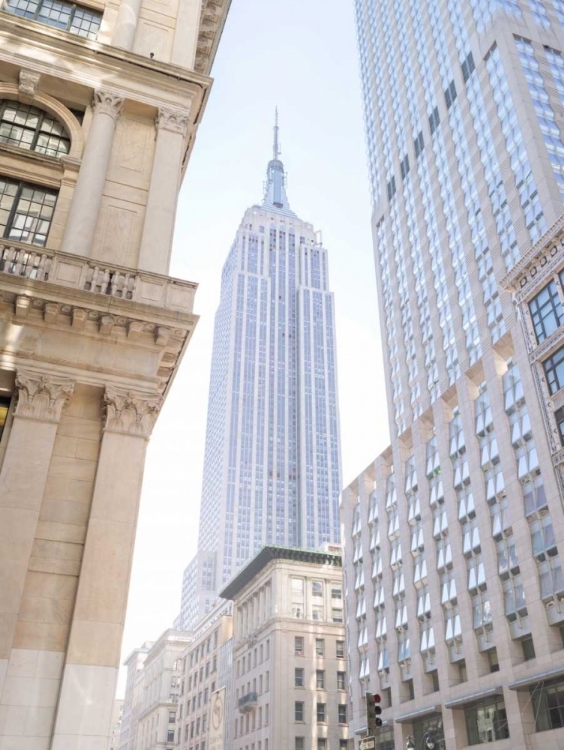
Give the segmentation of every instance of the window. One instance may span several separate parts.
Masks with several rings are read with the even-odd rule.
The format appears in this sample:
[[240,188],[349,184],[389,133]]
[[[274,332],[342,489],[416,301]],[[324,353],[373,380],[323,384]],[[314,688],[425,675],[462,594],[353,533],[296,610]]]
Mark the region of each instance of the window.
[[295,750],[305,750],[305,746],[304,737],[296,737],[295,740]]
[[316,655],[319,656],[324,656],[325,652],[325,643],[324,639],[316,639]]
[[387,184],[387,190],[388,200],[391,201],[396,192],[396,189],[395,178],[393,175],[391,179]]
[[317,706],[317,721],[322,723],[326,722],[326,703],[319,703],[318,701]]
[[421,130],[414,140],[414,145],[416,159],[424,149],[424,138]]
[[295,687],[303,687],[304,685],[304,669],[302,668],[295,668]]
[[564,727],[564,680],[560,678],[557,680],[544,682],[539,685],[535,685],[530,688],[536,722],[535,730],[539,732],[556,729]]
[[317,670],[316,673],[316,688],[319,689],[325,689],[325,671],[323,670]]
[[174,711],[169,711],[169,723],[175,723],[176,717],[176,712]]
[[527,661],[535,658],[536,656],[534,647],[534,643],[532,637],[522,639],[521,644],[523,653],[523,657],[525,661]]
[[174,742],[174,734],[175,734],[174,730],[167,730],[167,742]]
[[341,659],[345,658],[345,654],[344,641],[336,641],[336,658]]
[[323,597],[323,583],[319,581],[313,581],[312,584],[312,596],[315,597]]
[[345,690],[346,688],[346,673],[338,670],[337,675],[337,689],[340,690]]
[[465,714],[469,745],[494,742],[498,740],[508,738],[509,734],[506,712],[503,700],[496,700],[478,706],[466,709]]
[[457,98],[457,94],[454,80],[452,80],[444,92],[447,109],[449,109]]
[[327,746],[327,740],[324,738],[318,738],[317,743],[317,750],[326,750]]
[[95,39],[100,26],[102,16],[100,12],[82,7],[72,3],[61,0],[8,0],[4,8],[10,13],[42,23],[90,39]]
[[407,153],[400,163],[400,168],[402,179],[405,180],[410,170],[409,159]]
[[11,400],[10,398],[0,398],[0,439],[1,439],[6,423],[9,411]]
[[553,280],[540,291],[529,303],[529,308],[537,342],[540,343],[553,333],[564,321],[564,311],[562,307],[558,293],[556,282]]
[[[348,746],[348,741],[345,739],[340,739],[339,742],[339,750],[347,750]],[[380,742],[380,747],[382,747],[382,745]]]
[[440,123],[440,118],[439,114],[438,107],[435,107],[429,116],[429,123],[431,135],[435,132]]
[[557,409],[554,414],[557,426],[558,434],[560,438],[561,444],[564,447],[564,407]]
[[24,149],[38,152],[50,156],[57,157],[70,151],[70,138],[63,125],[46,112],[33,106],[10,100],[2,100],[0,104],[0,143],[4,143]]
[[304,720],[304,702],[300,701],[296,701],[295,704],[295,721],[299,722],[303,722]]
[[339,704],[338,707],[338,718],[339,724],[346,724],[347,722],[347,708],[346,704]]
[[40,246],[45,246],[57,198],[57,192],[26,183],[0,178],[0,236],[22,242]]
[[475,64],[473,58],[472,52],[470,52],[461,66],[462,67],[463,79],[465,83],[467,82],[475,68]]
[[296,636],[295,639],[295,645],[294,654],[297,656],[303,656],[304,654],[304,639],[305,638]]
[[564,385],[564,348],[563,346],[550,357],[544,361],[543,365],[545,372],[550,393],[553,395]]

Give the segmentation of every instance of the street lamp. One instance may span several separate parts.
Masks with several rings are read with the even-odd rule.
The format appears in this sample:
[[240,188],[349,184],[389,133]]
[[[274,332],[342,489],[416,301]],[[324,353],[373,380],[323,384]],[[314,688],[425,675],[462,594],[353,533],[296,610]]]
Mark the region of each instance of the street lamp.
[[[432,736],[431,732],[426,732],[423,736],[421,744],[420,750],[435,750],[437,744]],[[415,740],[412,736],[408,736],[406,743],[406,750],[417,750]]]

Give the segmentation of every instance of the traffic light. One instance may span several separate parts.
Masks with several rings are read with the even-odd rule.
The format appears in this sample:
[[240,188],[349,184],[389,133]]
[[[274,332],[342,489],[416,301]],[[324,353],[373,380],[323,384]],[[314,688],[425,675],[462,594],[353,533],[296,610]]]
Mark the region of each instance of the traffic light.
[[373,736],[378,728],[382,726],[382,720],[380,716],[382,712],[381,701],[381,696],[377,694],[366,693],[367,724],[369,736]]

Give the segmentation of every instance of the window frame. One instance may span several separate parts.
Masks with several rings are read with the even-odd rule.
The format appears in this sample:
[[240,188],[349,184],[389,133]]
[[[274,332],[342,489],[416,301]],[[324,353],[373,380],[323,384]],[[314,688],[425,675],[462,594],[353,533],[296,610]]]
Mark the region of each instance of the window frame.
[[[529,312],[537,344],[540,344],[555,332],[564,322],[564,308],[561,301],[557,284],[555,279],[551,279],[528,303]],[[546,322],[552,320],[554,327],[550,331],[550,324],[548,330]],[[538,300],[543,295],[547,295],[542,303]]]
[[[3,229],[0,225],[0,239],[10,240],[35,247],[46,247],[56,208],[59,195],[59,190],[54,189],[35,183],[29,182],[25,180],[17,180],[0,174],[0,182],[15,185],[16,189],[11,206],[8,212],[8,217]],[[19,213],[18,208],[21,200],[24,189],[37,190],[43,192],[46,196],[51,194],[54,198],[51,215],[48,221],[48,226],[43,243],[38,243],[11,236],[9,234],[14,228],[14,220],[19,216],[29,217],[30,214]],[[38,232],[34,231],[27,233],[36,236]],[[4,194],[0,193],[0,202]]]
[[[550,395],[555,395],[564,385],[564,346],[561,346],[550,356],[543,360],[542,364],[546,379],[547,387],[549,391]],[[559,367],[562,371],[561,373],[562,377],[559,376]]]
[[[10,0],[6,0],[2,10],[12,15],[34,21],[43,25],[73,34],[76,36],[96,41],[100,29],[103,15],[98,9],[76,3],[72,3],[67,0],[37,0],[37,6],[33,14],[26,12],[18,13],[13,10],[10,5]],[[61,26],[41,20],[41,11],[47,2],[55,2],[60,5],[69,8],[68,21],[66,28],[63,29]],[[72,30],[74,21],[77,11],[89,13],[98,19],[99,23],[95,33],[93,36],[89,34],[84,35]],[[43,16],[43,18],[49,18],[49,16]]]

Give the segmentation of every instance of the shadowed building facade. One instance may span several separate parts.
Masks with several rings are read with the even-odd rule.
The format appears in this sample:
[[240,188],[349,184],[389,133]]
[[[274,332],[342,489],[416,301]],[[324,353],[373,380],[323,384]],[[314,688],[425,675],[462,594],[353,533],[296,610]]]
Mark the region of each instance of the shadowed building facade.
[[0,367],[2,433],[0,443],[0,749],[101,750],[107,746],[117,676],[146,447],[151,431],[197,320],[192,310],[196,284],[168,277],[177,196],[211,86],[209,72],[230,2],[222,1],[87,0],[83,3],[7,0],[0,7]]

